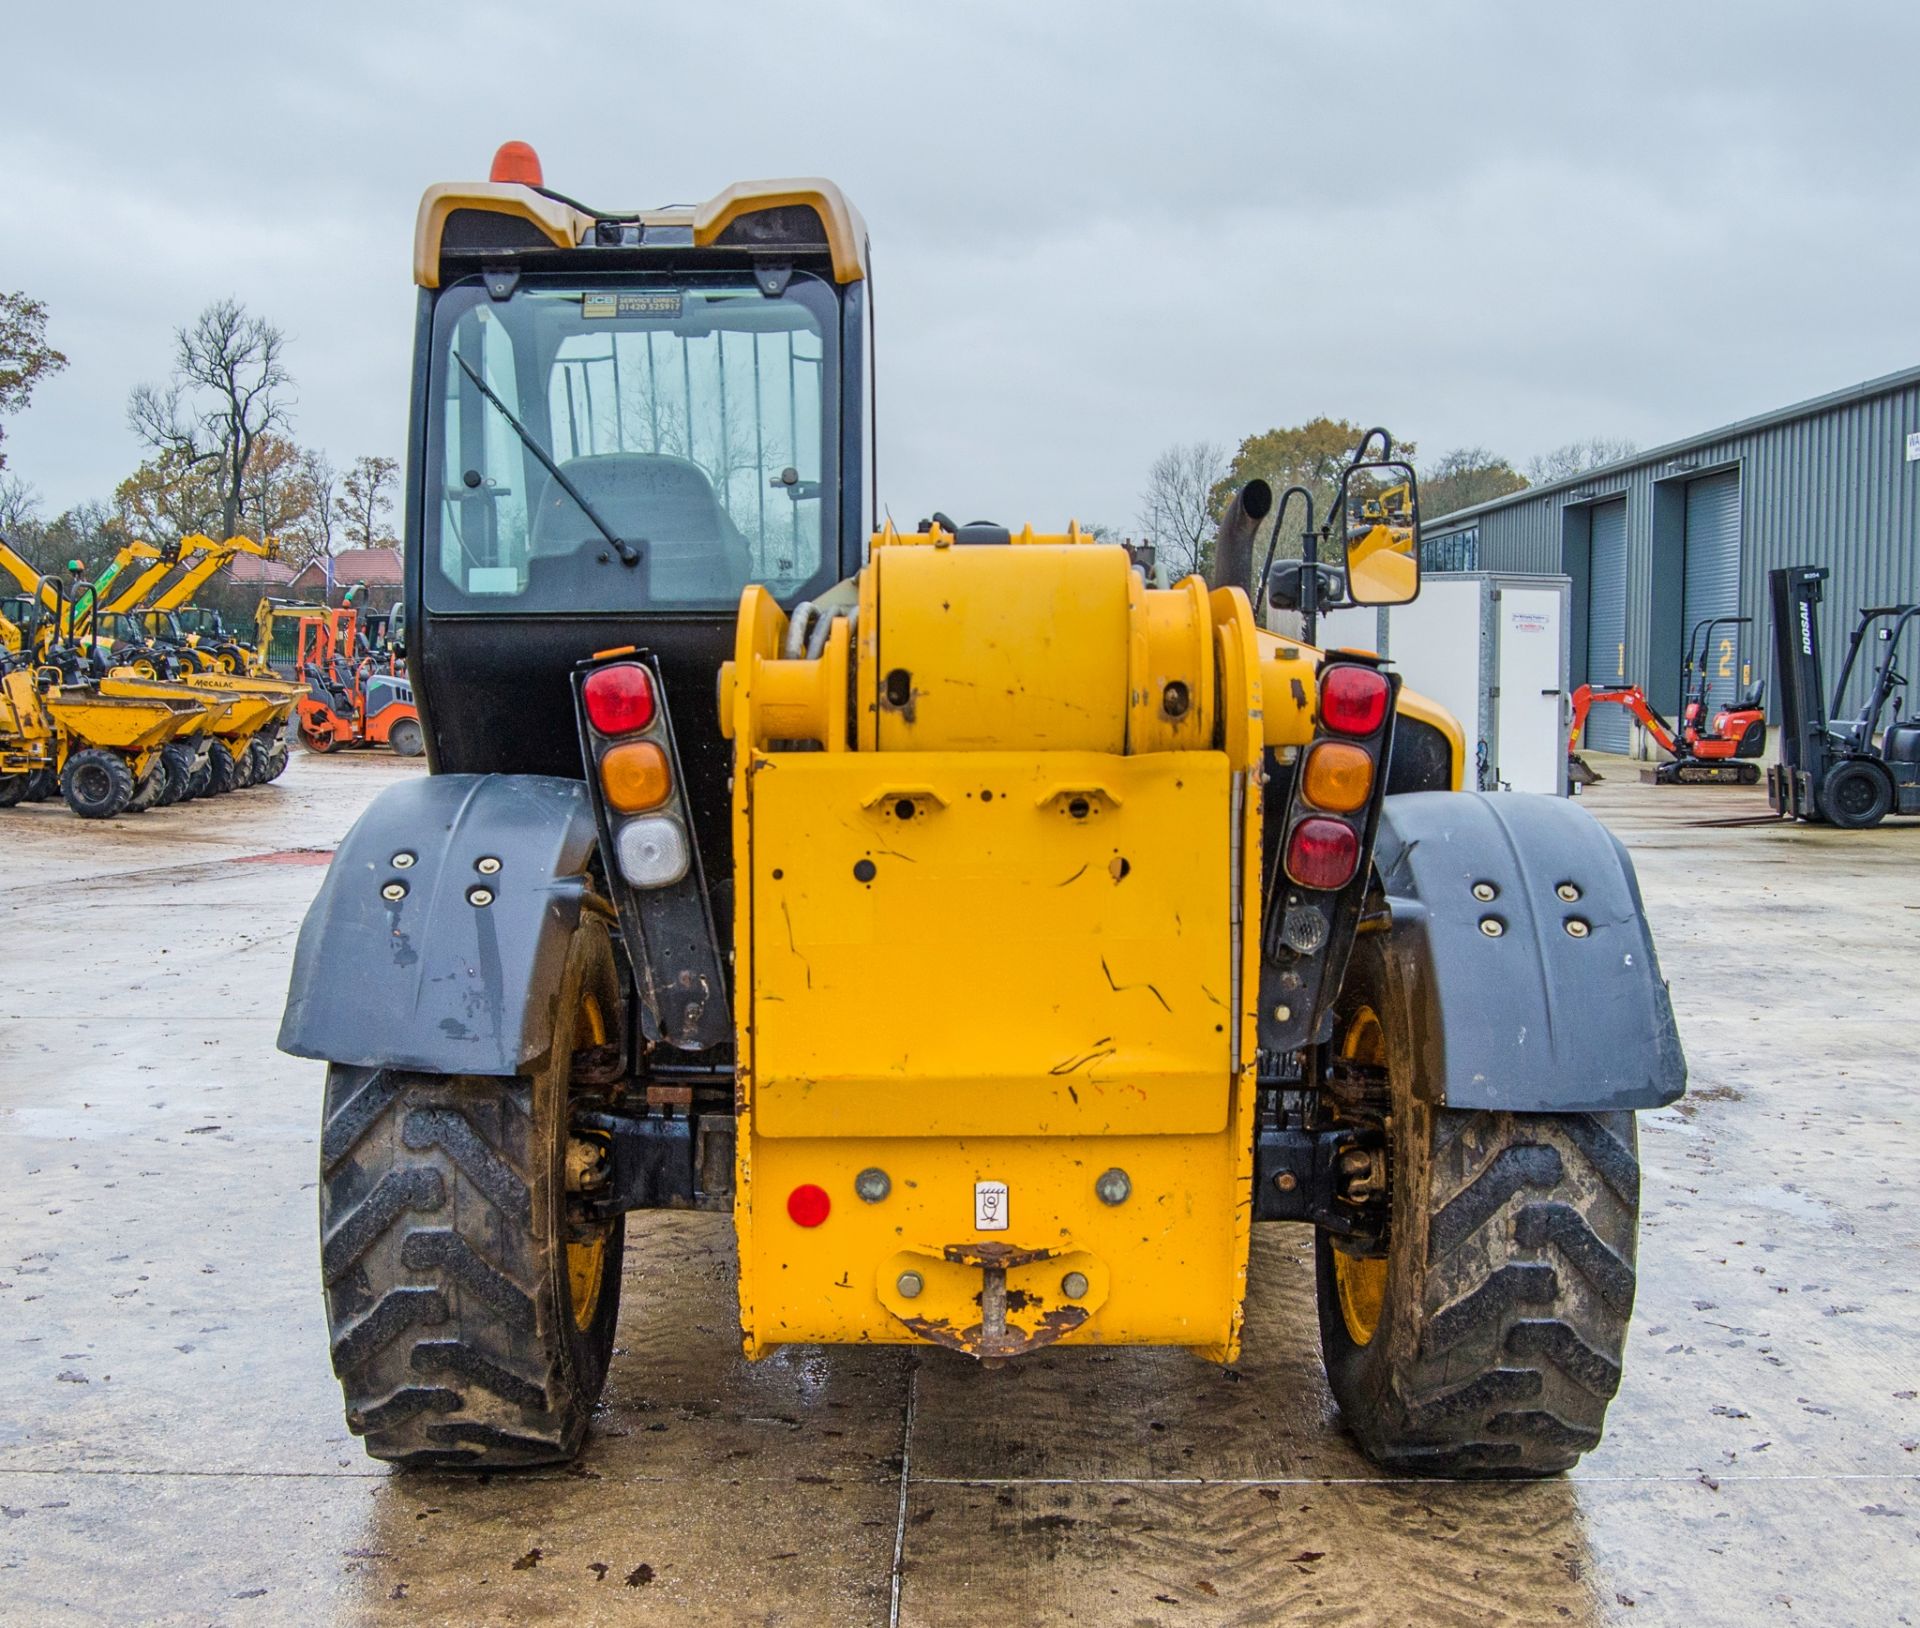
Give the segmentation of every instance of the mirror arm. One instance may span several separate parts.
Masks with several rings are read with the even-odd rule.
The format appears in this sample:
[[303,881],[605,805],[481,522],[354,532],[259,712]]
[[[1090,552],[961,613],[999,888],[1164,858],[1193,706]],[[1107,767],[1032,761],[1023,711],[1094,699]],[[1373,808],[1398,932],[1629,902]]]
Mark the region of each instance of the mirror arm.
[[1312,492],[1304,485],[1294,484],[1285,489],[1281,495],[1269,540],[1269,545],[1260,579],[1263,594],[1266,583],[1270,581],[1277,545],[1290,500],[1297,494],[1304,502],[1306,512],[1305,533],[1311,533],[1314,527],[1314,505]]
[[1376,437],[1381,441],[1382,447],[1378,461],[1389,461],[1392,457],[1394,445],[1391,435],[1384,427],[1377,426],[1365,432],[1353,455],[1350,467],[1367,461],[1367,448]]
[[1303,574],[1300,610],[1303,620],[1303,640],[1309,645],[1315,645],[1321,594],[1320,552],[1330,534],[1330,527],[1324,524],[1316,531],[1310,529],[1303,533],[1303,558],[1306,568]]

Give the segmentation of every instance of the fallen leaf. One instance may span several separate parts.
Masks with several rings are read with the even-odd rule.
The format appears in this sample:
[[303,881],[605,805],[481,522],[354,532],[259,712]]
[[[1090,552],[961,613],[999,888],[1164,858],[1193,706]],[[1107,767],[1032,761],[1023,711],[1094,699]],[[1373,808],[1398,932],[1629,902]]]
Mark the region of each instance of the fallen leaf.
[[626,1577],[626,1584],[630,1587],[639,1587],[647,1585],[653,1581],[655,1574],[650,1564],[642,1563],[633,1569]]
[[512,1570],[523,1571],[534,1569],[543,1557],[543,1551],[538,1547],[533,1547],[525,1554],[512,1562]]

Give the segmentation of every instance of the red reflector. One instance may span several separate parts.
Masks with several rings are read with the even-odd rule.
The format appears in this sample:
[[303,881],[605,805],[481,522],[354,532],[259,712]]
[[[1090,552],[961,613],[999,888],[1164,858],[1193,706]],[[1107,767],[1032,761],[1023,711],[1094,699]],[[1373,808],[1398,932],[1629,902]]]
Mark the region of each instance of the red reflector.
[[583,690],[588,717],[595,729],[606,735],[620,735],[646,728],[653,720],[655,709],[653,681],[647,669],[637,664],[624,663],[598,669],[585,678]]
[[1336,665],[1325,670],[1320,684],[1320,715],[1322,725],[1328,730],[1352,736],[1371,735],[1380,728],[1385,716],[1389,692],[1388,679],[1375,669],[1355,665]]
[[492,162],[489,180],[495,183],[514,183],[537,187],[543,185],[543,173],[541,163],[535,150],[527,143],[515,139],[504,143],[497,149]]
[[787,1203],[789,1216],[799,1226],[810,1228],[819,1226],[827,1219],[831,1206],[830,1196],[822,1187],[814,1184],[802,1184],[790,1193]]
[[1301,821],[1294,829],[1289,840],[1286,858],[1286,870],[1289,878],[1301,887],[1319,891],[1330,891],[1342,887],[1352,878],[1358,862],[1359,846],[1357,835],[1351,826],[1339,820],[1311,817]]

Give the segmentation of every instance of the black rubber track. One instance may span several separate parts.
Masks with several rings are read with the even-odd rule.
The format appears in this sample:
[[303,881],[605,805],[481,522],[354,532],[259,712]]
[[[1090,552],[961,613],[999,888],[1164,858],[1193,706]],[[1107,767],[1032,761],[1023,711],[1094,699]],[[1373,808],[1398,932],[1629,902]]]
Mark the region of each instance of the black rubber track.
[[[624,1229],[616,1223],[607,1237],[597,1309],[587,1330],[575,1327],[565,1251],[564,1107],[571,1050],[562,1049],[536,1077],[512,1079],[433,1075],[333,1065],[328,1072],[321,1155],[322,1261],[334,1368],[342,1384],[348,1424],[374,1457],[402,1464],[494,1469],[564,1462],[577,1452],[605,1378],[617,1310]],[[582,982],[598,989],[606,1011],[618,1010],[606,929],[591,922],[576,934],[560,1010],[575,1011]]]
[[[1345,1422],[1371,1458],[1391,1470],[1432,1476],[1539,1476],[1565,1471],[1600,1440],[1608,1404],[1616,1392],[1634,1291],[1639,1169],[1633,1114],[1534,1115],[1438,1109],[1414,1099],[1401,1061],[1394,1061],[1390,1156],[1393,1206],[1385,1309],[1373,1340],[1358,1346],[1350,1336],[1335,1293],[1331,1242],[1323,1232],[1318,1241],[1319,1316],[1329,1379]],[[1362,941],[1350,972],[1348,1001],[1366,1000],[1390,1024],[1408,992],[1389,990],[1378,938]],[[1403,1060],[1409,1051],[1390,1042],[1390,1055]]]

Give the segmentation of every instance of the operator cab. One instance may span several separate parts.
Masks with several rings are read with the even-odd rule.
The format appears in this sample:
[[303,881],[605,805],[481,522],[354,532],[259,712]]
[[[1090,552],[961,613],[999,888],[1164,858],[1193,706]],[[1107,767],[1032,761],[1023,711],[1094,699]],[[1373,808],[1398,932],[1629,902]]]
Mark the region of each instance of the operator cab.
[[687,698],[675,719],[701,845],[721,875],[730,851],[725,794],[727,751],[708,703],[731,644],[742,590],[759,583],[786,607],[815,596],[860,568],[871,527],[870,332],[864,227],[835,185],[815,180],[739,184],[702,205],[638,211],[591,209],[546,188],[532,150],[511,142],[497,153],[490,182],[434,186],[421,203],[414,265],[419,298],[406,515],[408,656],[435,770],[583,775],[568,680],[575,663],[603,648],[638,645],[657,656],[669,693]]

